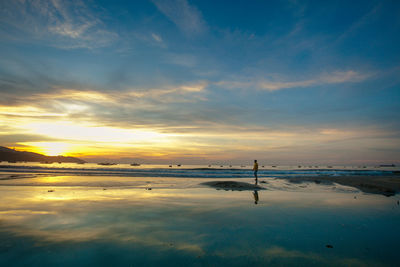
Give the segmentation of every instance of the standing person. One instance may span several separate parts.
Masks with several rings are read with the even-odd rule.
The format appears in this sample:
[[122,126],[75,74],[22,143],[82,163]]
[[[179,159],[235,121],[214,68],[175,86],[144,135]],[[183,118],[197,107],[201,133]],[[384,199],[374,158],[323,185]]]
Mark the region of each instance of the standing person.
[[255,179],[257,185],[258,182],[258,178],[257,174],[258,170],[258,165],[257,160],[254,160],[254,164],[253,168]]

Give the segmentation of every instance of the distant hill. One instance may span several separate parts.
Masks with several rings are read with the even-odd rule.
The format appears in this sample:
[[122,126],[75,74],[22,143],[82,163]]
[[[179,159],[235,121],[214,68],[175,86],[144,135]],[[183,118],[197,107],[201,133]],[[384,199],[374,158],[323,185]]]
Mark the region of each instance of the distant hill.
[[86,162],[78,158],[73,157],[55,156],[46,156],[38,153],[28,152],[17,151],[13,149],[10,149],[6,147],[0,146],[0,161],[19,162],[23,161],[30,162],[43,162],[50,163],[57,162],[80,163],[84,163]]

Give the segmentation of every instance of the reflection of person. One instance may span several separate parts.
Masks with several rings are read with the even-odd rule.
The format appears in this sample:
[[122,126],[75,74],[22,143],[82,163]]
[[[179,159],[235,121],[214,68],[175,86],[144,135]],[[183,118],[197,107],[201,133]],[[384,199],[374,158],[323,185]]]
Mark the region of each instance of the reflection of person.
[[253,203],[258,204],[259,199],[258,192],[257,190],[254,190],[253,195],[255,202]]
[[254,160],[254,164],[253,169],[256,183],[257,185],[258,179],[257,173],[258,171],[258,165],[257,160]]

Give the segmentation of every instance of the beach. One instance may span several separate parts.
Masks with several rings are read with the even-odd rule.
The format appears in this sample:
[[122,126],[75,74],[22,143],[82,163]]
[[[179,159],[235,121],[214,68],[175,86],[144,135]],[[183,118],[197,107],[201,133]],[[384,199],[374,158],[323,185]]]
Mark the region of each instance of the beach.
[[[157,265],[228,266],[261,265],[332,266],[394,266],[397,262],[397,243],[400,237],[399,221],[400,217],[399,194],[387,196],[378,192],[365,192],[354,183],[374,184],[382,180],[385,188],[397,190],[397,176],[377,177],[338,178],[325,176],[297,178],[260,177],[256,188],[252,176],[239,178],[123,176],[105,175],[71,175],[72,170],[60,170],[56,173],[48,173],[43,169],[36,173],[35,169],[14,171],[0,171],[0,237],[0,266],[50,265],[103,266]],[[165,172],[145,169],[145,173]],[[229,170],[217,175],[224,176],[226,172],[239,172]]]

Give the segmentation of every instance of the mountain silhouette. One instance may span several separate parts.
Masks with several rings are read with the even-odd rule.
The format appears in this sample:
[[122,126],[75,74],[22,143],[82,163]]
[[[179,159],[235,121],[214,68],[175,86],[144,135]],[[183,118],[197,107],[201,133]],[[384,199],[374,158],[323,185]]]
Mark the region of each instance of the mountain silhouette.
[[18,151],[6,147],[0,146],[0,161],[17,162],[41,162],[50,163],[57,162],[80,163],[85,163],[85,161],[78,158],[73,157],[57,156],[48,156],[41,154],[32,152]]

